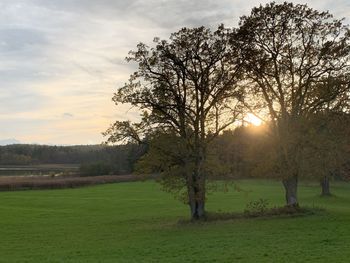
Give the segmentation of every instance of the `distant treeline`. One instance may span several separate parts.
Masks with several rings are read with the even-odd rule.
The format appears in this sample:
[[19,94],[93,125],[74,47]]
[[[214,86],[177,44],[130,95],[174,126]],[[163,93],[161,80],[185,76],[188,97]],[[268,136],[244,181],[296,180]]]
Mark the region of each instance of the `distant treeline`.
[[[182,152],[176,152],[181,145],[181,140],[168,134],[160,134],[149,141],[145,140],[143,145],[132,143],[124,145],[113,146],[101,145],[66,146],[28,145],[15,144],[17,145],[0,146],[0,165],[21,165],[74,164],[80,167],[79,171],[81,175],[89,176],[115,174],[129,174],[134,172],[144,174],[160,174],[178,168],[178,163],[183,159]],[[278,169],[274,168],[278,155],[273,148],[276,138],[270,135],[270,128],[267,124],[256,127],[254,125],[237,127],[233,130],[226,130],[210,143],[207,156],[206,173],[209,178],[251,178],[255,177],[268,178],[278,178],[279,174]],[[306,178],[320,179],[325,176],[335,178],[350,179],[350,148],[348,134],[350,119],[346,116],[336,117],[324,116],[322,120],[318,117],[311,123],[305,123],[299,127],[300,131],[297,136],[304,146],[299,154],[301,160],[298,164],[298,168]]]
[[84,173],[89,173],[92,168],[92,173],[104,172],[106,174],[112,173],[115,174],[124,174],[132,172],[134,164],[144,152],[144,147],[133,144],[114,146],[95,145],[73,146],[58,146],[38,145],[16,144],[14,145],[0,146],[0,165],[28,165],[51,164],[73,164],[80,165]]

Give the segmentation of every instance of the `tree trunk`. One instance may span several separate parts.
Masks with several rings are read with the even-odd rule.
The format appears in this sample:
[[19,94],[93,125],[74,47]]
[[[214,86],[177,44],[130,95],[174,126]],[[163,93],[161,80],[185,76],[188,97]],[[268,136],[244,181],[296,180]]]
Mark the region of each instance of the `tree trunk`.
[[298,177],[295,175],[288,178],[284,179],[283,178],[283,183],[286,193],[285,195],[286,199],[286,205],[290,207],[297,207],[299,206],[297,196]]
[[194,220],[199,220],[205,218],[205,204],[204,200],[196,200],[194,199],[190,201],[191,216],[191,220],[196,221]]
[[330,185],[329,178],[328,176],[324,176],[321,180],[320,185],[321,183],[322,193],[321,191],[321,196],[329,196],[331,195],[330,190]]
[[191,215],[191,220],[195,221],[205,218],[205,212],[206,178],[204,172],[204,161],[206,156],[206,152],[204,147],[204,143],[199,143],[197,140],[196,146],[197,146],[195,151],[196,157],[194,161],[194,166],[188,175],[187,179],[188,197],[188,203],[190,207]]
[[205,187],[204,180],[195,180],[199,178],[194,178],[191,185],[188,186],[189,206],[190,206],[191,216],[191,220],[199,220],[205,218]]
[[190,207],[191,216],[191,220],[195,221],[198,220],[203,219],[205,216],[205,179],[201,172],[201,163],[199,162],[195,164],[197,167],[191,171],[188,175],[187,181],[188,195],[188,203]]

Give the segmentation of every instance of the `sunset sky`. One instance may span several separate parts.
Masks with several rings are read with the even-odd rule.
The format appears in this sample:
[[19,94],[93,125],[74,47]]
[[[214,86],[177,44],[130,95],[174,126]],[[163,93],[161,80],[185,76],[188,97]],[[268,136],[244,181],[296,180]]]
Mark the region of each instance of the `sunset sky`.
[[[223,22],[227,26],[235,26],[241,15],[249,14],[251,8],[267,1],[249,0],[196,0],[192,1],[175,0],[39,0],[0,0],[0,141],[13,138],[23,143],[58,144],[97,144],[103,141],[102,133],[114,120],[135,119],[138,113],[126,106],[115,106],[111,100],[113,92],[125,82],[136,66],[124,61],[125,56],[139,41],[150,43],[155,36],[166,38],[173,32],[184,26],[189,27],[203,25],[214,27]],[[313,0],[311,1],[292,1],[298,3],[307,3],[311,7],[321,10],[328,10],[338,18],[346,17],[350,23],[350,0]]]

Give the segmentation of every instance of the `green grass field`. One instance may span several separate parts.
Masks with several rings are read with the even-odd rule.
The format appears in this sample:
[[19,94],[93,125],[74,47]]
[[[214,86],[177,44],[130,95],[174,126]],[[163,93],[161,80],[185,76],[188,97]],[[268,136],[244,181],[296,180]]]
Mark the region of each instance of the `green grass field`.
[[[302,183],[299,192],[301,205],[324,207],[327,212],[309,216],[289,218],[245,219],[197,224],[178,224],[179,219],[188,218],[188,208],[176,200],[169,194],[162,192],[159,185],[153,182],[136,182],[105,185],[76,189],[14,192],[0,192],[0,262],[116,262],[350,262],[350,186],[338,183],[331,188],[336,197],[320,198],[318,184]],[[268,199],[271,206],[283,204],[283,191],[280,182],[256,181],[240,181],[239,185],[244,191],[230,191],[226,193],[216,193],[209,196],[207,211],[242,211],[249,201],[264,198]]]

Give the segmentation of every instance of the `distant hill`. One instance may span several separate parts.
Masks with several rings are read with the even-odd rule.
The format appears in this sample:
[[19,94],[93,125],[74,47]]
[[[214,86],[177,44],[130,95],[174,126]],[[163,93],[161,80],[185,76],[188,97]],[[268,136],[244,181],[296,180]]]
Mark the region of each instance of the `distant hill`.
[[15,144],[20,144],[20,141],[17,140],[13,138],[9,139],[6,139],[0,140],[0,146]]

